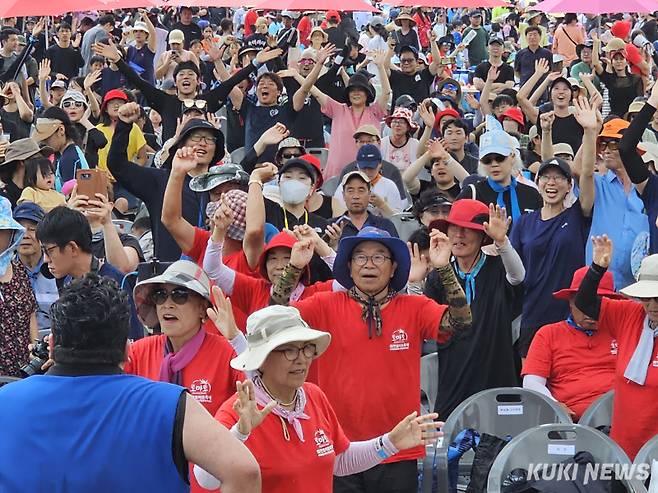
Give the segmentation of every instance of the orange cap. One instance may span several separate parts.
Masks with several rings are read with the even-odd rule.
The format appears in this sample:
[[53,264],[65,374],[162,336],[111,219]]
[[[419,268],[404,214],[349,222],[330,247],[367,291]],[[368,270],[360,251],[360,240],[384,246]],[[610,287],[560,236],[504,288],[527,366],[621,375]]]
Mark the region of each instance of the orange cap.
[[609,138],[616,138],[621,139],[623,135],[624,130],[629,127],[630,123],[627,121],[619,118],[615,118],[603,124],[603,128],[598,137]]

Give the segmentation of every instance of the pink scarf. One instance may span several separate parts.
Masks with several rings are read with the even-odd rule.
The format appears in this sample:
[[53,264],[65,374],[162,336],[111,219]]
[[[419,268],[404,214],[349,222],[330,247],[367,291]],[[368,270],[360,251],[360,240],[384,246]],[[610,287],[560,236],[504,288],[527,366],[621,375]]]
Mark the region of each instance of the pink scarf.
[[[286,409],[278,404],[272,411],[272,413],[288,421],[292,426],[300,441],[304,442],[303,430],[299,419],[311,419],[308,415],[304,413],[306,399],[304,390],[300,386],[297,390],[295,409],[293,410]],[[265,389],[260,375],[254,375],[253,379],[255,391],[256,401],[262,407],[266,406],[272,399]]]
[[200,349],[205,338],[205,331],[202,326],[197,334],[181,347],[179,351],[174,352],[170,341],[167,337],[164,349],[164,356],[161,365],[160,370],[159,381],[166,382],[182,385],[182,380],[180,372],[185,368],[196,355]]

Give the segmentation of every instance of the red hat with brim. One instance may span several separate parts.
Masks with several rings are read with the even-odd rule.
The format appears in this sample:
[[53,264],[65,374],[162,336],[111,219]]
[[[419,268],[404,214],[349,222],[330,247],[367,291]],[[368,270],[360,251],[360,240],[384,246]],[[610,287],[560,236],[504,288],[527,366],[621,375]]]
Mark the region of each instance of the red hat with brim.
[[[271,240],[266,244],[258,262],[258,269],[263,279],[270,281],[268,276],[266,264],[269,252],[276,248],[281,247],[289,248],[291,250],[294,245],[298,240],[288,232],[282,231],[271,238]],[[310,284],[310,270],[307,264],[300,280],[304,285]]]
[[[589,268],[586,266],[575,271],[572,279],[571,286],[553,293],[554,298],[568,301],[578,290]],[[608,271],[606,271],[601,280],[597,291],[597,295],[613,299],[626,299],[623,295],[614,291],[614,279],[612,273]]]
[[115,99],[119,99],[128,102],[129,98],[125,92],[119,89],[112,89],[105,94],[100,110],[102,114],[103,110],[104,111],[109,101]]
[[491,244],[493,241],[486,233],[483,224],[489,220],[489,207],[483,203],[479,201],[471,199],[462,199],[454,202],[446,219],[441,219],[433,221],[429,224],[429,229],[437,229],[447,234],[449,224],[464,228],[484,232],[483,245]]
[[441,111],[436,114],[434,124],[434,128],[440,131],[440,124],[442,119],[447,116],[452,116],[457,119],[460,118],[460,114],[456,110],[452,108],[448,108]]
[[511,107],[506,110],[498,119],[502,122],[506,118],[510,119],[518,123],[520,128],[519,129],[522,134],[524,132],[525,124],[524,118],[521,110],[515,107]]

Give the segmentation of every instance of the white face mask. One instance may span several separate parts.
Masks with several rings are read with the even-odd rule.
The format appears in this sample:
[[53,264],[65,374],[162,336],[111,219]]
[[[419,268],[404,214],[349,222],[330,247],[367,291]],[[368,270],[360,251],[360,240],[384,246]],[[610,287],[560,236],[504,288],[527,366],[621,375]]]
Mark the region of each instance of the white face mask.
[[305,183],[294,179],[290,179],[280,182],[279,186],[281,198],[283,202],[295,205],[302,204],[307,198],[310,192],[311,186]]

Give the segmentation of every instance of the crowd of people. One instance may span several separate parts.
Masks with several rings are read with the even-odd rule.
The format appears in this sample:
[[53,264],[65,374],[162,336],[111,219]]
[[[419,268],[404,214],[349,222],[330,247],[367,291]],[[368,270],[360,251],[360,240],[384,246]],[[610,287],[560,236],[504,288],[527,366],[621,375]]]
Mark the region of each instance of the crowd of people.
[[[577,421],[597,398],[614,389],[611,436],[631,459],[658,431],[658,107],[658,14],[547,14],[524,2],[492,9],[397,8],[379,4],[377,13],[176,7],[72,13],[49,20],[29,17],[0,20],[0,376],[25,378],[0,389],[0,490],[39,492],[56,480],[54,491],[174,491],[271,492],[417,492],[419,461],[451,412],[468,397],[489,388],[523,386],[557,402]],[[420,357],[438,353],[438,396],[421,415]]]

